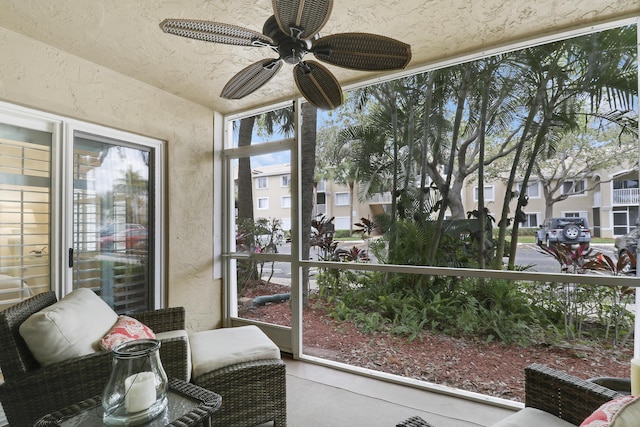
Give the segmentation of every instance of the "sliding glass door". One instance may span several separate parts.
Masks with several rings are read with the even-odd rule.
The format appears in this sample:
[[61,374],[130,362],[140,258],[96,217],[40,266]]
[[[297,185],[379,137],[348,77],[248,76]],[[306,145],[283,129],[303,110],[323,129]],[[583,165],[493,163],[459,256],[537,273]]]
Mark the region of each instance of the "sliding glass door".
[[25,122],[29,127],[17,126],[0,122],[0,310],[50,288],[50,265],[51,151],[54,132],[54,125],[45,123]]
[[0,310],[42,292],[53,290],[61,297],[76,288],[90,288],[120,313],[156,308],[163,305],[161,259],[163,255],[161,230],[162,216],[162,143],[156,140],[0,103]]
[[96,292],[119,313],[153,308],[154,295],[153,282],[153,259],[149,256],[154,228],[153,215],[153,200],[150,195],[153,182],[151,170],[153,158],[150,148],[137,146],[120,141],[82,132],[76,132],[73,141],[73,210],[72,214],[73,242],[71,261],[73,272],[73,289],[87,287]]

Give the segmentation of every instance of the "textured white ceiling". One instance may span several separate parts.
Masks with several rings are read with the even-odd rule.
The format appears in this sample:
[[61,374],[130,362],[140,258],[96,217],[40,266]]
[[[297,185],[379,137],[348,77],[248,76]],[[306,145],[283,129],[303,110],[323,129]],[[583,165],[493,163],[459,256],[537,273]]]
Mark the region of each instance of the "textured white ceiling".
[[[276,57],[270,49],[222,45],[187,39],[163,33],[158,25],[164,18],[190,18],[223,22],[261,31],[263,23],[272,13],[271,0],[0,0],[0,26],[22,34],[223,113],[235,112],[291,97],[296,92],[291,66],[285,64],[277,76],[265,86],[242,100],[225,100],[218,97],[227,80],[243,68],[265,57]],[[333,11],[321,35],[345,32],[368,32],[392,37],[412,45],[412,59],[410,69],[466,53],[477,52],[516,41],[640,14],[640,0],[335,0]],[[351,71],[327,65],[343,85],[376,77],[371,73]]]

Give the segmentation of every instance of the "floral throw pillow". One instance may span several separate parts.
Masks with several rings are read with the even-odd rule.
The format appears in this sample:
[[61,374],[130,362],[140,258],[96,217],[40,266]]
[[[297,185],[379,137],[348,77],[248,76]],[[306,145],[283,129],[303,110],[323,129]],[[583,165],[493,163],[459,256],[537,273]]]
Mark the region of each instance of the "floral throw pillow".
[[624,396],[608,402],[604,404],[588,417],[579,427],[631,427],[639,425],[640,415],[640,396]]
[[100,341],[100,347],[106,350],[111,350],[118,345],[130,341],[140,339],[155,339],[155,334],[151,329],[138,320],[128,316],[120,315],[116,323],[106,335]]

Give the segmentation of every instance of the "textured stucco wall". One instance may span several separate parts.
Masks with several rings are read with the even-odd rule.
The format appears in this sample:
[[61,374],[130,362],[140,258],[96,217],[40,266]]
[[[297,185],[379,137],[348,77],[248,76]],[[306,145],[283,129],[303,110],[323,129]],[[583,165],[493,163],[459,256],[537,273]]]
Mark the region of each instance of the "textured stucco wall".
[[[225,114],[262,106],[268,102],[288,99],[297,91],[292,76],[292,67],[286,65],[270,82],[255,93],[240,100],[224,100],[219,95],[228,79],[247,66],[261,59],[275,56],[265,50],[200,42],[162,33],[158,25],[164,18],[189,18],[217,21],[260,31],[264,22],[273,12],[271,0],[233,0],[219,1],[185,0],[175,1],[141,0],[132,1],[110,0],[91,1],[83,0],[1,0],[0,5],[0,26],[15,31],[106,67],[147,82]],[[352,0],[334,2],[332,12],[320,35],[348,32],[367,32],[395,38],[411,45],[413,57],[408,69],[434,65],[451,58],[489,50],[510,44],[640,14],[640,0]],[[351,70],[329,65],[331,71],[343,85],[365,81],[387,74]]]
[[213,146],[213,111],[162,91],[138,81],[0,27],[0,100],[28,107],[152,137],[166,141],[168,170],[167,206],[168,222],[167,290],[169,306],[186,306],[188,328],[194,331],[221,326],[221,284],[219,278],[214,281],[213,266]]

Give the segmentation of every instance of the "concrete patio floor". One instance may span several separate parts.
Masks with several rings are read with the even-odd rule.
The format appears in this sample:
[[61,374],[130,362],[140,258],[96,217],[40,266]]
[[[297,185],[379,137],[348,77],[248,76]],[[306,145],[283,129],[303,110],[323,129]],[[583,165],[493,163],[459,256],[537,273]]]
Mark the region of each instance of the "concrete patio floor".
[[507,408],[439,393],[427,391],[404,385],[389,382],[313,363],[286,358],[287,370],[287,425],[291,427],[337,427],[341,426],[392,427],[401,421],[413,416],[418,416],[436,427],[466,427],[489,426],[513,413],[518,408]]

